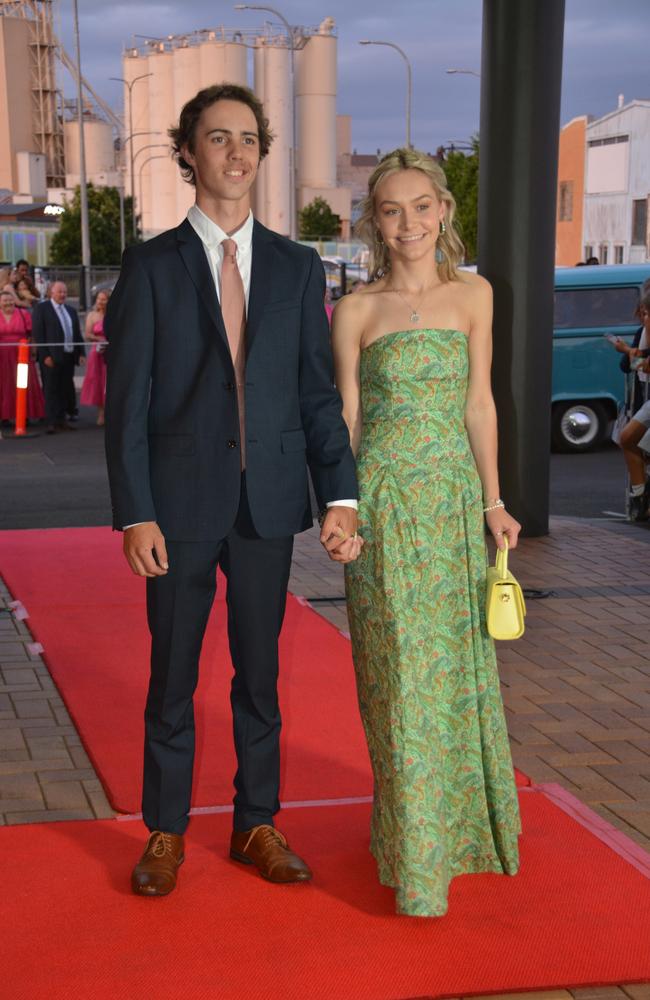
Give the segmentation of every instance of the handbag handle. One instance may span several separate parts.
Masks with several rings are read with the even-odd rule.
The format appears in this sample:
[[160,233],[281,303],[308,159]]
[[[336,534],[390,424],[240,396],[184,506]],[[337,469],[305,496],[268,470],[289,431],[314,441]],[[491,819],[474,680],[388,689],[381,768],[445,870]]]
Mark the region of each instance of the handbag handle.
[[505,549],[497,549],[495,566],[498,574],[501,579],[506,579],[508,574],[508,542],[507,537],[503,534],[503,540],[505,544]]

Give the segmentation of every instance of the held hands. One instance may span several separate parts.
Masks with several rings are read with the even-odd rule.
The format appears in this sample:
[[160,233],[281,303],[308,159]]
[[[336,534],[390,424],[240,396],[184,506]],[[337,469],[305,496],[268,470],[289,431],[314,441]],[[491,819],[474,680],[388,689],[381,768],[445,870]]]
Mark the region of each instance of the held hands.
[[505,549],[504,535],[506,536],[509,549],[517,548],[518,536],[521,530],[521,525],[503,508],[499,508],[485,513],[485,517],[487,525],[499,549]]
[[168,560],[164,538],[156,522],[144,522],[124,530],[123,551],[131,569],[135,575],[151,578],[166,575],[168,568]]
[[348,563],[357,559],[364,543],[363,539],[357,535],[357,511],[353,508],[342,506],[335,506],[329,508],[322,522],[320,540],[331,560],[343,563]]

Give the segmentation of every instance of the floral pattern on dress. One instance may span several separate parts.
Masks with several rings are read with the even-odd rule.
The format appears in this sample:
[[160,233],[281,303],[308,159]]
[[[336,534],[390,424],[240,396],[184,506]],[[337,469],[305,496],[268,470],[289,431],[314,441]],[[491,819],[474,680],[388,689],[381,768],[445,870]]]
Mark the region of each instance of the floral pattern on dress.
[[346,566],[346,590],[359,702],[374,775],[374,797],[370,848],[377,862],[380,882],[395,889],[397,912],[417,916],[438,916],[446,913],[449,882],[455,875],[479,872],[517,873],[518,865],[519,810],[493,642],[487,633],[484,607],[487,558],[484,531],[481,485],[463,420],[469,366],[467,336],[456,330],[395,331],[378,339],[361,353],[362,437],[358,460],[360,494],[359,529],[366,541],[359,560]]

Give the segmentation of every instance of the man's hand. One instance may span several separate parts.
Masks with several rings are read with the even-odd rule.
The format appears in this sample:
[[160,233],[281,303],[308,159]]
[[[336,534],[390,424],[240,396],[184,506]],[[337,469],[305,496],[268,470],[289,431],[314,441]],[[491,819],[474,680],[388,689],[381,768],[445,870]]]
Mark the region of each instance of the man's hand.
[[355,537],[357,529],[357,511],[353,508],[342,506],[335,506],[329,508],[321,526],[320,540],[332,560],[344,563],[354,561],[358,556],[363,545],[363,539]]
[[124,532],[123,550],[128,563],[134,574],[150,578],[165,575],[168,570],[168,560],[164,538],[156,522],[145,522],[128,528]]
[[48,355],[49,356],[45,357],[44,362],[43,362],[46,367],[51,368],[55,367],[55,363],[53,357]]

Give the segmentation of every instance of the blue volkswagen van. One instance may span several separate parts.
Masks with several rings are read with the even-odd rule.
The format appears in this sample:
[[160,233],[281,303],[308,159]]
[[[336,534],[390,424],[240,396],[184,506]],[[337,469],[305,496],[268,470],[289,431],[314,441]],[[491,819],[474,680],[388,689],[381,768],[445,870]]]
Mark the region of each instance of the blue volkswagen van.
[[555,294],[552,385],[552,439],[555,450],[578,452],[592,449],[605,440],[624,395],[624,377],[619,366],[622,356],[606,338],[608,334],[630,341],[641,322],[634,316],[643,283],[650,278],[650,264],[644,265],[598,265],[555,269]]

